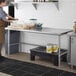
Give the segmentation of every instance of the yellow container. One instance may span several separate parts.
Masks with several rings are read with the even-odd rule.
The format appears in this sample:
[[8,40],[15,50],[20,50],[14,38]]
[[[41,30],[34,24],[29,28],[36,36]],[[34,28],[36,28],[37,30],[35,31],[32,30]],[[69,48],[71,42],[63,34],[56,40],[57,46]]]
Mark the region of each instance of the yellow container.
[[53,45],[49,43],[48,45],[47,43],[46,49],[47,54],[48,53],[52,53],[53,51]]
[[58,52],[58,48],[59,48],[57,44],[53,44],[53,52]]
[[59,47],[58,46],[57,44],[53,44],[49,43],[48,45],[47,43],[46,50],[47,53],[58,52]]

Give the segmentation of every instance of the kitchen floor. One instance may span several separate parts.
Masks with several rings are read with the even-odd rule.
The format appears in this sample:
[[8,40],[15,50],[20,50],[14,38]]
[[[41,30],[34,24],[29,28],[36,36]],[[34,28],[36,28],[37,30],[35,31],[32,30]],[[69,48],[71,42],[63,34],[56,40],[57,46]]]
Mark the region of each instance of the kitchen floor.
[[[2,55],[12,59],[21,60],[22,61],[29,62],[41,65],[50,67],[60,69],[67,71],[74,72],[76,73],[76,70],[75,66],[72,70],[71,66],[64,62],[61,62],[61,67],[59,68],[58,66],[54,66],[53,63],[48,60],[42,59],[38,57],[36,57],[35,61],[31,61],[30,58],[30,54],[26,53],[21,53],[11,54],[9,57],[5,55],[5,52],[3,47],[2,51],[3,49],[2,54]],[[10,76],[12,75],[8,75],[0,72],[0,76]]]

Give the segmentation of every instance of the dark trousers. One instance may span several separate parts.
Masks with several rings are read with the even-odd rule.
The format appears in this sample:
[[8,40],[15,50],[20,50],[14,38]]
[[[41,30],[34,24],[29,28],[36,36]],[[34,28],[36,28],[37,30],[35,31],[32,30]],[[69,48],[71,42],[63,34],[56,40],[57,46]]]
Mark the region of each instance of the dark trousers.
[[0,56],[1,56],[2,44],[0,42]]

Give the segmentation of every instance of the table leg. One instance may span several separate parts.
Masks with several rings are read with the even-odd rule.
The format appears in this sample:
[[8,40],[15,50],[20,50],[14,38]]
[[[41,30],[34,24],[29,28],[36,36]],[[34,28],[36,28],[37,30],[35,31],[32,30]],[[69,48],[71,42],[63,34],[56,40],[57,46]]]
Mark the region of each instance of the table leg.
[[10,30],[8,30],[8,57],[10,53]]
[[53,57],[53,64],[56,66],[60,65],[59,64],[58,59],[58,55],[54,56]]
[[31,60],[35,60],[35,55],[32,55],[31,53]]
[[58,57],[58,65],[60,69],[60,63],[61,61],[60,56],[60,50],[61,44],[60,46],[61,41],[61,37],[59,36],[58,40],[59,38],[59,46]]
[[[21,52],[21,37],[20,35],[19,38],[19,52]],[[20,34],[21,35],[21,31]]]
[[31,50],[30,54],[30,58],[31,60],[35,60],[35,56]]

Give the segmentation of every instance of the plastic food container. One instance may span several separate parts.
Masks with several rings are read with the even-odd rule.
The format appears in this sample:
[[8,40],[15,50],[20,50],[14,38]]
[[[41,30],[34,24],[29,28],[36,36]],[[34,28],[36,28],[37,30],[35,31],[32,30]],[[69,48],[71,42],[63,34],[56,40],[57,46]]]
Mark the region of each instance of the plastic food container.
[[59,47],[58,46],[57,44],[53,44],[53,52],[58,52]]
[[53,44],[49,43],[48,45],[47,43],[46,49],[46,53],[49,53],[58,52],[59,47],[58,46],[57,44]]
[[32,23],[36,24],[37,23],[37,19],[30,19],[30,23]]
[[48,45],[47,43],[46,49],[46,53],[52,53],[53,49],[53,46],[50,42]]

